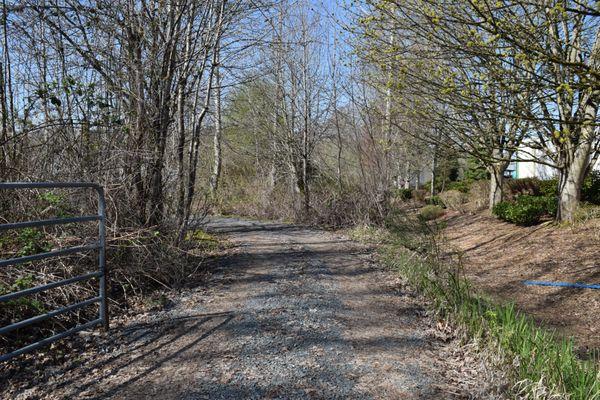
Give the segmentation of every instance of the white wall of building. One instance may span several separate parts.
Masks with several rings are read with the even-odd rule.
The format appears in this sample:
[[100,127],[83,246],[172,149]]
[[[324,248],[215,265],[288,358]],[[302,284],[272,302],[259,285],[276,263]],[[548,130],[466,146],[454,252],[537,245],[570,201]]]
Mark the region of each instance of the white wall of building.
[[[516,159],[520,161],[512,162],[509,168],[513,170],[512,178],[526,178],[535,177],[541,179],[550,179],[557,176],[558,171],[553,167],[533,160],[544,160],[551,161],[545,156],[544,156],[542,151],[525,146],[523,146],[521,150],[518,151]],[[600,161],[599,159],[594,167],[595,171],[600,171]]]
[[545,160],[550,161],[543,153],[541,150],[531,148],[527,146],[523,146],[517,153],[516,159],[520,161],[515,161],[515,172],[513,176],[516,178],[525,178],[536,177],[540,179],[551,179],[557,175],[557,170],[553,167],[547,165],[534,160]]

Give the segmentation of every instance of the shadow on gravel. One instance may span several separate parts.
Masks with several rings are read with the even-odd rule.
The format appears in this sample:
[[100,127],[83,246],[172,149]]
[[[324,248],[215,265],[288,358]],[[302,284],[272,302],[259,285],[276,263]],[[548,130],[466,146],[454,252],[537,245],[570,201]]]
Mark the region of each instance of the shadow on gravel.
[[205,230],[210,233],[228,234],[239,233],[243,233],[262,232],[266,231],[276,233],[274,232],[283,233],[291,233],[300,231],[304,231],[310,228],[296,225],[276,224],[237,224],[217,225],[210,223],[205,226]]
[[326,242],[306,242],[302,241],[294,242],[287,242],[283,243],[279,242],[268,243],[258,242],[253,242],[249,241],[245,243],[242,247],[252,247],[257,248],[270,247],[293,246],[311,246],[328,245],[332,245],[346,243],[351,243],[351,240],[331,240]]
[[[374,398],[367,394],[356,395],[348,388],[344,388],[340,382],[340,371],[334,366],[322,367],[305,368],[302,372],[308,376],[318,376],[320,381],[330,383],[321,385],[307,386],[302,384],[292,377],[285,379],[279,379],[274,385],[264,381],[250,381],[242,383],[237,382],[221,383],[216,384],[207,379],[199,380],[198,386],[207,388],[182,396],[180,400],[244,400],[249,399],[256,400],[260,399],[299,400],[370,400]],[[354,383],[349,383],[350,389]]]
[[[75,388],[69,394],[69,398],[80,398],[85,391],[93,388],[97,391],[102,391],[101,395],[89,398],[100,399],[115,395],[121,390],[161,368],[164,364],[181,356],[181,354],[197,345],[201,341],[225,326],[235,317],[232,313],[217,313],[213,314],[200,314],[165,320],[161,320],[129,326],[117,332],[115,341],[123,346],[130,346],[122,353],[96,361],[88,362],[85,367],[78,369],[77,374],[62,382],[58,387],[71,387]],[[114,386],[102,382],[135,364],[142,364],[143,368],[138,367],[136,374]],[[94,382],[90,382],[79,386],[75,383],[84,381],[82,377],[106,366],[110,366],[109,370],[99,375]],[[192,340],[181,346],[172,346],[177,341],[186,336],[191,336]],[[223,319],[218,324],[208,329],[202,327],[209,322],[217,319]],[[71,367],[58,373],[65,373],[76,368]],[[129,354],[136,354],[130,359]]]
[[[262,251],[254,253],[243,252],[229,255],[225,257],[211,260],[207,266],[209,270],[227,275],[226,282],[230,285],[249,283],[273,283],[278,280],[287,281],[295,281],[312,276],[336,276],[355,277],[371,273],[374,266],[363,260],[358,260],[354,257],[357,253],[349,253],[346,249],[326,250],[297,250],[292,249],[285,251]],[[349,268],[339,268],[335,270],[319,268],[315,266],[307,266],[306,259],[317,259],[323,264],[333,263],[345,265]],[[270,273],[264,273],[260,265],[266,263],[285,266],[287,268],[277,269],[270,269]]]

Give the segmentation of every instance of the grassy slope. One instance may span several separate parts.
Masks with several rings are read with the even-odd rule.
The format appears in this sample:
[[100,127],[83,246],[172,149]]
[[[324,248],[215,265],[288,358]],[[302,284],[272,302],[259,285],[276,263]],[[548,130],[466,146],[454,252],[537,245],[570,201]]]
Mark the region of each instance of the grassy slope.
[[358,228],[352,232],[355,239],[379,243],[379,256],[384,264],[398,271],[409,283],[429,300],[437,313],[468,333],[469,337],[477,340],[495,351],[499,348],[504,354],[505,365],[501,366],[509,371],[513,380],[512,387],[514,397],[539,398],[566,398],[574,400],[589,400],[600,399],[600,373],[597,360],[583,361],[576,356],[572,341],[560,340],[552,333],[537,326],[531,319],[515,310],[512,304],[500,305],[473,291],[468,281],[460,276],[460,263],[443,258],[438,246],[439,228],[399,213],[388,218],[385,230]]

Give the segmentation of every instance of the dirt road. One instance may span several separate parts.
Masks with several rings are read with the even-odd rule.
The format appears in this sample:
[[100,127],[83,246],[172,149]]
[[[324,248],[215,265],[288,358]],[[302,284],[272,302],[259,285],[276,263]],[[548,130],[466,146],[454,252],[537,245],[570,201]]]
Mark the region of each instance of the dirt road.
[[182,292],[168,310],[148,314],[114,331],[112,339],[102,345],[103,353],[85,360],[78,368],[51,371],[46,382],[20,393],[19,398],[155,399],[423,399],[483,398],[475,391],[482,387],[473,379],[472,365],[460,369],[451,343],[444,343],[430,326],[431,321],[416,297],[407,290],[396,275],[375,265],[369,250],[339,235],[286,225],[220,218],[212,220],[208,227],[210,231],[227,235],[233,246],[215,268],[207,285]]

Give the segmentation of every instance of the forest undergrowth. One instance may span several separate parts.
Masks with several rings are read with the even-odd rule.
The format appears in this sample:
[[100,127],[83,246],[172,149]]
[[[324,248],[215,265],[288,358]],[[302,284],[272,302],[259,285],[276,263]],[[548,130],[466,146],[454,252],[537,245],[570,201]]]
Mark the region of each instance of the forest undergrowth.
[[[111,218],[107,223],[106,248],[106,261],[108,276],[108,301],[110,318],[163,307],[164,293],[202,282],[206,274],[206,261],[220,246],[220,241],[198,229],[199,225],[191,225],[183,239],[179,241],[176,229],[165,227],[117,227]],[[35,191],[4,193],[0,201],[2,208],[2,222],[15,222],[94,215],[97,205],[94,196],[80,191]],[[0,233],[0,259],[10,259],[93,243],[98,240],[98,222],[81,223],[4,231]],[[89,251],[83,253],[21,264],[0,269],[0,295],[20,291],[97,271],[98,267],[98,251]],[[8,301],[1,306],[0,325],[4,326],[98,296],[98,279],[94,278]],[[68,312],[0,336],[0,352],[5,353],[94,319],[98,317],[98,304],[94,303],[83,308]],[[58,362],[66,355],[61,349],[67,344],[59,342],[41,350],[43,354],[23,355],[14,362],[3,365],[4,372],[24,369],[32,362]]]

